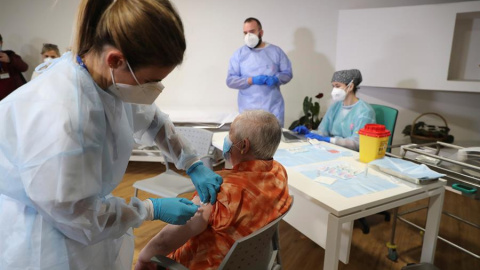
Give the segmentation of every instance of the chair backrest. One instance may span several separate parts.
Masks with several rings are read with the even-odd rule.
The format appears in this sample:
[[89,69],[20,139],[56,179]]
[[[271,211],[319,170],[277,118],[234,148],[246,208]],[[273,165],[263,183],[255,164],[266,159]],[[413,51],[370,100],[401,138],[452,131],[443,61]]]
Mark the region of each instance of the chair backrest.
[[[206,166],[211,168],[212,166],[211,156],[210,152],[213,148],[212,147],[212,142],[213,132],[204,129],[189,127],[176,127],[175,129],[177,133],[181,134],[185,139],[189,141],[196,151],[200,159],[204,162]],[[167,161],[171,162],[172,161],[165,156],[164,157]],[[168,168],[168,162],[167,164],[167,170]]]
[[374,110],[376,115],[376,120],[377,124],[380,124],[385,125],[386,129],[388,129],[391,133],[391,135],[389,139],[388,144],[387,152],[391,152],[391,148],[390,147],[392,143],[395,127],[398,114],[398,110],[387,106],[376,104],[370,104]]
[[292,199],[292,203],[289,208],[285,213],[262,228],[254,232],[249,235],[237,240],[231,248],[223,260],[218,269],[225,270],[233,269],[238,270],[244,269],[253,270],[260,270],[271,269],[274,262],[278,255],[279,247],[277,232],[278,230],[278,224],[289,211],[293,204],[293,196]]

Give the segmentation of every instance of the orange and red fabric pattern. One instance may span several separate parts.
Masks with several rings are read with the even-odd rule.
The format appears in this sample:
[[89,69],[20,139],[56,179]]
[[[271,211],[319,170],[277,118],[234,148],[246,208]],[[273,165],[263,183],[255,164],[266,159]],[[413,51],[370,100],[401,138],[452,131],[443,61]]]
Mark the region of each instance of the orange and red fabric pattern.
[[289,195],[286,170],[281,164],[273,160],[257,160],[240,163],[231,170],[223,170],[217,173],[222,176],[224,181],[219,192],[217,201],[213,207],[212,213],[206,230],[191,239],[181,247],[168,256],[192,270],[199,269],[217,269],[225,256],[236,240],[258,230],[284,213],[289,209],[292,199]]

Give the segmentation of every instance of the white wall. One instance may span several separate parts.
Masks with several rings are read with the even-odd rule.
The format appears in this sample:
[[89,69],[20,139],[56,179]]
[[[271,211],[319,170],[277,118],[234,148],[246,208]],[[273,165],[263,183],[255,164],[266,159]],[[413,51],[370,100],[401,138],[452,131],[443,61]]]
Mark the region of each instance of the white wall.
[[27,79],[29,79],[34,69],[41,61],[41,56],[40,54],[43,43],[52,43],[58,45],[61,53],[65,52],[70,43],[73,26],[73,22],[78,4],[81,0],[0,0],[0,33],[3,37],[3,49],[12,49],[24,59],[29,65],[29,69],[25,74]]
[[[244,18],[251,16],[259,18],[264,26],[264,40],[280,46],[286,52],[293,64],[294,79],[282,88],[286,105],[286,127],[301,114],[301,102],[306,95],[313,96],[319,92],[324,92],[328,98],[331,90],[330,81],[336,62],[338,11],[344,9],[368,8],[458,2],[445,0],[302,0],[298,1],[276,0],[253,1],[249,0],[173,0],[185,24],[188,46],[184,63],[164,81],[166,88],[157,102],[166,112],[175,107],[208,109],[215,107],[228,111],[236,109],[236,91],[226,87],[225,82],[229,59],[232,54],[243,43],[242,28]],[[70,41],[74,16],[79,0],[0,0],[0,33],[4,36],[4,49],[12,49],[21,55],[31,66],[27,74],[29,78],[33,66],[39,62],[39,52],[43,42],[57,43],[62,48],[67,47]],[[394,143],[401,142],[403,138],[400,133],[406,123],[410,123],[417,115],[431,109],[441,113],[448,121],[454,135],[459,143],[475,140],[480,142],[480,130],[477,105],[480,101],[480,94],[429,91],[428,94],[418,90],[371,88],[363,87],[359,93],[360,97],[370,102],[381,103],[398,108],[400,112]],[[329,100],[325,98],[321,100],[323,114],[326,110]],[[362,74],[365,76],[374,76],[374,74]]]
[[[480,0],[467,2],[416,6],[360,9],[340,11],[337,38],[336,69],[357,68],[367,75],[362,84],[366,86],[383,87],[400,87],[412,89],[479,92],[479,81],[447,80],[451,59],[455,60],[460,59],[459,64],[478,73],[476,78],[480,78],[480,74],[478,66],[467,63],[466,59],[479,63],[477,56],[479,47],[471,47],[471,53],[468,47],[476,38],[476,33],[472,31],[472,27],[467,28],[457,27],[456,18],[480,10]],[[459,48],[453,52],[461,51],[461,54],[452,55],[452,47],[456,43],[460,43]],[[356,48],[352,51],[351,44],[356,44]]]
[[472,12],[469,13],[457,15],[455,26],[455,31],[452,48],[448,78],[450,80],[461,80],[480,81],[480,50],[477,48],[480,48],[480,12]]

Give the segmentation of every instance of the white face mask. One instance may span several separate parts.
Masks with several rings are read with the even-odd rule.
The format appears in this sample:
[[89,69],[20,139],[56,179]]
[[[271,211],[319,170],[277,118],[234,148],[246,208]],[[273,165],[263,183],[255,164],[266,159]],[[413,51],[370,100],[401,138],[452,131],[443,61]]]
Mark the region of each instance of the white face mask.
[[344,101],[346,97],[347,93],[347,91],[348,87],[352,84],[353,80],[347,85],[346,89],[345,89],[334,87],[331,93],[333,101],[335,102]]
[[50,62],[54,59],[50,57],[48,57],[44,59],[43,62],[46,63]]
[[253,48],[257,46],[259,42],[259,37],[256,35],[252,33],[247,33],[244,38],[245,43],[248,47]]
[[331,91],[332,98],[334,102],[344,101],[346,97],[346,92],[345,90],[341,88],[335,88],[337,87],[333,88],[332,93]]
[[116,83],[113,74],[113,69],[110,67],[110,71],[113,83],[108,89],[117,96],[123,101],[127,103],[142,104],[152,104],[162,91],[165,88],[161,82],[154,82],[150,83],[140,84],[134,74],[130,66],[127,61],[127,65],[133,77],[137,83],[137,85],[130,85],[126,84]]

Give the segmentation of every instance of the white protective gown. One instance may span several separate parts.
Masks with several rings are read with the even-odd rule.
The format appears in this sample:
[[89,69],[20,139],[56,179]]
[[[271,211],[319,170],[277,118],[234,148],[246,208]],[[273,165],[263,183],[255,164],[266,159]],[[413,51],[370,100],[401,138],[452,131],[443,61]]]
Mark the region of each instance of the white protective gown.
[[149,106],[127,104],[99,87],[92,79],[88,72],[74,61],[71,54],[67,54],[54,62],[33,81],[18,89],[0,103],[0,269],[18,270],[33,269],[65,270],[72,269],[131,269],[133,254],[133,240],[131,228],[140,226],[148,214],[142,202],[134,197],[128,205],[123,199],[109,195],[122,179],[135,141],[147,145],[152,145],[155,138],[160,138],[160,148],[174,159],[178,168],[187,168],[198,159],[190,145],[175,133],[173,126],[167,115],[160,112],[155,105]]

